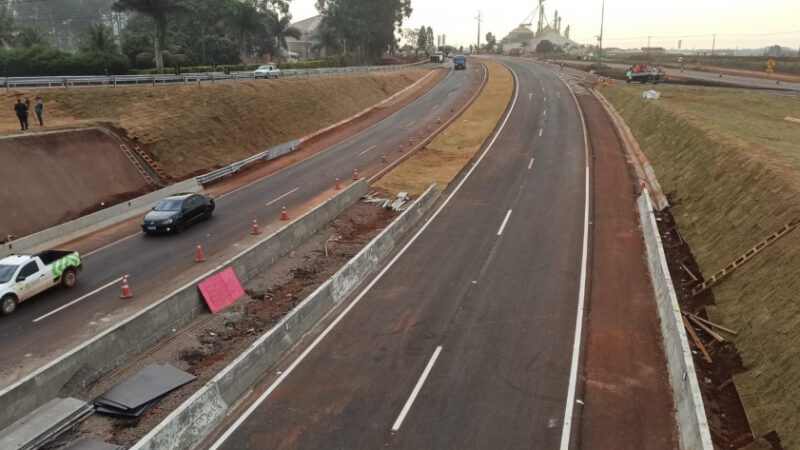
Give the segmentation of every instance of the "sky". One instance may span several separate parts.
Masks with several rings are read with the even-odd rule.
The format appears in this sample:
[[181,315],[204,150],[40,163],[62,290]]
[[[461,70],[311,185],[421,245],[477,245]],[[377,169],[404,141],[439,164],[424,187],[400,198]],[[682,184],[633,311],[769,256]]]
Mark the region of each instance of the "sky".
[[[757,48],[777,44],[800,50],[800,0],[679,0],[657,1],[605,0],[603,47],[639,48],[647,46],[649,36],[652,47],[677,48],[679,39],[683,50],[712,48],[713,34],[717,34],[715,48]],[[487,32],[492,32],[500,39],[526,19],[537,7],[537,0],[520,1],[516,0],[412,0],[413,14],[404,22],[403,27],[417,28],[423,25],[432,27],[435,35],[446,34],[447,44],[456,46],[474,44],[477,37],[477,22],[475,18],[480,10],[482,15],[481,36],[482,43]],[[601,0],[545,0],[545,15],[550,22],[556,9],[562,18],[562,29],[571,25],[570,37],[582,44],[596,43],[596,37],[600,32]],[[315,0],[292,0],[291,12],[295,21],[316,15]]]

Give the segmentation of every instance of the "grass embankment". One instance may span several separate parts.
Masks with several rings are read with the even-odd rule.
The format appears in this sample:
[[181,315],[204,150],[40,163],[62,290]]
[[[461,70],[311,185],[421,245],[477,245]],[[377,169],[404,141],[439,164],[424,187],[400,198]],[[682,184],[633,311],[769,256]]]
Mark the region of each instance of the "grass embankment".
[[[779,228],[800,216],[800,125],[785,121],[783,117],[800,115],[800,100],[755,93],[659,86],[661,101],[644,101],[641,96],[644,87],[618,85],[602,91],[624,118],[650,160],[665,191],[673,195],[671,211],[706,278],[728,264]],[[800,343],[800,231],[795,230],[759,254],[713,289],[717,307],[715,315],[739,333],[734,342],[757,390],[761,404],[753,413],[778,432],[785,448],[800,448]]]
[[[107,123],[120,128],[143,144],[172,178],[179,179],[195,173],[226,165],[265,150],[271,146],[297,138],[337,122],[385,99],[421,78],[428,71],[416,70],[324,78],[274,80],[239,83],[224,83],[197,85],[56,90],[41,91],[45,105],[45,129],[72,128]],[[16,133],[19,129],[12,112],[0,127],[0,134]],[[3,94],[9,106],[20,93],[11,92]],[[35,92],[21,93],[33,98]]]
[[405,191],[418,196],[434,182],[443,191],[481,147],[483,143],[489,136],[502,116],[509,102],[514,85],[512,76],[508,69],[498,63],[490,61],[483,61],[487,66],[489,74],[486,86],[472,105],[456,120],[430,143],[383,177],[372,186],[391,192]]

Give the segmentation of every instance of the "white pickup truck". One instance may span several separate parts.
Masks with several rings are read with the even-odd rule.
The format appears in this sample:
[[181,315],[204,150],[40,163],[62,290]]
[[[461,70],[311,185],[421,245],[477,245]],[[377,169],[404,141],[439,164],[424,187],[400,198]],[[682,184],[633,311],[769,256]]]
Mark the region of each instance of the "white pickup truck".
[[277,68],[274,64],[269,64],[258,67],[254,72],[254,79],[261,78],[267,79],[270,78],[277,78],[282,76],[281,70]]
[[49,250],[33,255],[11,255],[0,259],[0,312],[5,315],[15,312],[18,303],[26,300],[58,284],[68,288],[73,286],[76,282],[78,273],[82,270],[82,264],[79,253],[73,251],[55,250]]

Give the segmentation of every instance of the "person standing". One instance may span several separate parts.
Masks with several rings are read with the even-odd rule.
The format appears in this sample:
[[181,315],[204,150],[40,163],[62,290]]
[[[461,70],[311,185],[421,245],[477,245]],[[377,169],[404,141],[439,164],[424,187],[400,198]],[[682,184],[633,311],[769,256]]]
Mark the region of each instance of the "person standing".
[[28,110],[24,103],[19,99],[17,99],[17,103],[15,104],[14,109],[19,120],[22,132],[28,128]]
[[43,126],[43,121],[42,117],[43,109],[43,103],[41,99],[39,98],[38,97],[36,103],[35,108],[35,112],[38,120],[40,124],[40,126]]

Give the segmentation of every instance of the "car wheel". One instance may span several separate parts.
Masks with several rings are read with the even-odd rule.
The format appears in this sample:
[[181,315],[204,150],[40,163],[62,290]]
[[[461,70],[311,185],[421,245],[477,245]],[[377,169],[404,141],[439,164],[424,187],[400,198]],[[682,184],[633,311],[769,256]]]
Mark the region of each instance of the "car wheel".
[[184,223],[181,221],[179,221],[175,223],[174,230],[176,234],[178,234],[184,231],[185,227]]
[[211,218],[212,217],[213,209],[209,208],[207,208],[204,213],[203,216],[204,219],[207,220]]
[[70,288],[74,286],[77,280],[77,275],[75,269],[68,269],[63,272],[61,279],[62,286],[66,288]]
[[16,310],[17,304],[17,300],[13,295],[8,295],[0,301],[0,311],[3,315],[7,315],[12,313]]

